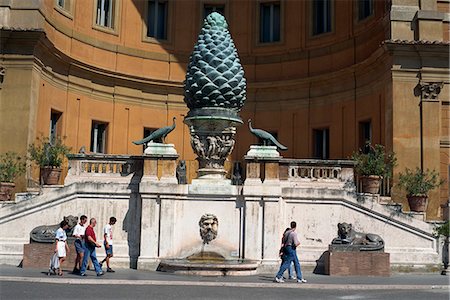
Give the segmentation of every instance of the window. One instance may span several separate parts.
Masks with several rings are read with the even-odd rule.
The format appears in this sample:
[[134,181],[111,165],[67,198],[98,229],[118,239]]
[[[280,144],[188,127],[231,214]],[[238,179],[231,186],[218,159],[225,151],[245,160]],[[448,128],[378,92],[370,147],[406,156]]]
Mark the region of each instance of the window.
[[115,3],[116,5],[115,0],[97,0],[96,17],[96,25],[97,25],[110,28],[114,28],[114,23]]
[[373,0],[358,0],[358,19],[361,20],[362,20],[372,15],[373,13]]
[[331,10],[331,0],[313,0],[312,4],[313,14],[313,35],[316,35],[324,33],[331,32],[331,23],[332,19]]
[[260,3],[260,43],[267,43],[276,42],[280,41],[281,24],[280,15],[280,3],[276,2],[272,3],[271,2],[267,3]]
[[51,112],[50,129],[49,135],[51,143],[55,141],[56,137],[60,136],[62,130],[61,125],[62,121],[61,123],[62,117],[61,119],[62,113],[60,112],[54,111],[52,110]]
[[168,4],[166,0],[148,0],[147,21],[147,36],[152,37],[156,39],[167,40],[167,24],[168,8]]
[[61,8],[65,8],[66,1],[64,0],[56,0],[57,6],[59,6]]
[[313,155],[315,158],[322,159],[328,159],[329,157],[329,130],[330,129],[327,128],[323,129],[314,129],[313,132],[313,151],[314,151]]
[[372,135],[371,120],[367,121],[359,122],[359,148],[363,150],[364,153],[368,153],[368,149],[366,149],[365,144],[366,146],[366,142],[372,142]]
[[56,0],[56,3],[57,7],[61,8],[67,11],[70,11],[70,0]]
[[91,138],[91,142],[90,151],[94,153],[106,153],[106,145],[107,131],[108,123],[105,123],[96,121],[92,121]]
[[60,13],[65,16],[71,19],[73,19],[73,3],[72,5],[73,0],[54,0],[55,5],[55,9]]
[[203,19],[205,19],[210,13],[215,12],[219,13],[224,16],[225,16],[225,4],[204,4],[203,15]]

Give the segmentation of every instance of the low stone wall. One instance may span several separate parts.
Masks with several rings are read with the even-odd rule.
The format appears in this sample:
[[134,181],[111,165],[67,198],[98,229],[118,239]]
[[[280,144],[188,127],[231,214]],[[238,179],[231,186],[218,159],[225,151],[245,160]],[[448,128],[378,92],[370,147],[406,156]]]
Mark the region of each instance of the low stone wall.
[[[350,222],[357,231],[380,234],[385,241],[385,251],[390,254],[391,267],[417,268],[438,267],[442,261],[439,241],[432,235],[433,225],[425,222],[422,215],[405,214],[395,208],[379,203],[377,197],[356,194],[351,168],[343,167],[337,172],[322,173],[333,178],[314,179],[298,178],[290,180],[279,180],[276,163],[271,162],[270,168],[262,168],[266,173],[264,180],[249,180],[242,186],[233,186],[227,181],[197,180],[190,185],[178,185],[174,179],[175,174],[167,169],[164,176],[158,177],[158,169],[138,171],[121,175],[105,173],[95,174],[70,175],[65,186],[61,188],[45,190],[42,195],[16,203],[2,204],[0,211],[0,263],[19,264],[23,257],[23,245],[29,243],[29,233],[34,227],[45,224],[58,224],[63,216],[84,214],[97,219],[98,224],[95,229],[98,239],[102,241],[102,228],[111,216],[118,218],[114,230],[114,251],[113,266],[132,267],[155,269],[161,259],[185,258],[199,251],[214,251],[229,259],[245,258],[260,262],[260,270],[272,270],[279,266],[278,252],[282,233],[292,219],[298,222],[297,230],[301,244],[297,251],[303,266],[316,266],[316,262],[328,249],[328,245],[337,234],[337,223]],[[215,214],[219,220],[218,235],[211,243],[204,245],[199,233],[199,218],[206,213]],[[166,168],[175,164],[145,163],[141,165]],[[99,258],[104,257],[104,251],[98,250]]]

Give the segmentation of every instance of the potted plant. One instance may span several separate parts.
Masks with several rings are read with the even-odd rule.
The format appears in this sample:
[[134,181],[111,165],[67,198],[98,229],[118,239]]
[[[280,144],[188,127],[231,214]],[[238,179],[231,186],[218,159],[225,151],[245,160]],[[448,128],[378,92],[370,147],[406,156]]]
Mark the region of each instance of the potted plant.
[[443,180],[440,180],[439,175],[435,170],[429,171],[430,170],[423,171],[419,168],[416,168],[414,171],[406,168],[405,173],[399,173],[399,181],[398,185],[406,190],[408,202],[410,207],[411,211],[420,212],[425,212],[427,206],[428,192],[433,189],[439,186],[443,183]]
[[53,141],[50,141],[48,137],[41,137],[36,140],[36,142],[30,145],[28,150],[30,157],[40,168],[40,173],[41,183],[48,185],[53,185],[58,184],[61,173],[61,166],[63,162],[64,157],[70,152],[70,148],[65,145],[60,137],[56,137]]
[[366,143],[365,152],[361,149],[352,155],[352,158],[355,162],[355,170],[362,182],[362,191],[365,193],[377,194],[379,191],[381,179],[386,176],[391,176],[393,167],[397,161],[393,152],[387,153],[384,146],[377,144],[373,147],[370,143]]
[[11,200],[12,193],[15,186],[14,179],[25,172],[26,164],[25,160],[15,152],[8,152],[6,153],[0,154],[0,201],[7,201]]

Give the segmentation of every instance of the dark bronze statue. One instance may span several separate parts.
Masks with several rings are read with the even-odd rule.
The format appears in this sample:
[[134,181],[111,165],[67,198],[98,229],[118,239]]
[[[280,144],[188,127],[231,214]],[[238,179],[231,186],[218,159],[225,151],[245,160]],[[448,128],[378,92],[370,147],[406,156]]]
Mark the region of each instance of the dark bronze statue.
[[166,136],[174,130],[176,126],[175,119],[176,121],[176,117],[173,117],[173,124],[170,126],[163,127],[158,129],[154,131],[148,136],[141,140],[132,142],[136,145],[141,145],[147,143],[151,141],[157,141],[162,140],[162,143],[165,143],[165,140]]
[[273,135],[268,132],[261,129],[254,129],[252,126],[251,119],[249,119],[248,122],[250,132],[260,139],[263,143],[264,146],[267,146],[271,144],[275,145],[278,149],[284,151],[288,149],[288,148],[280,143]]
[[[56,224],[54,225],[43,225],[36,227],[30,232],[30,236],[31,242],[44,243],[55,243],[55,234],[61,224]],[[68,237],[72,237],[73,228],[74,228],[78,221],[78,217],[70,215],[69,216],[65,216],[63,220],[68,221],[69,227],[67,234]]]
[[187,184],[186,164],[185,160],[180,160],[177,166],[176,171],[176,175],[178,183],[179,184]]
[[338,237],[332,240],[330,248],[334,250],[349,251],[384,251],[384,241],[378,234],[364,233],[358,232],[353,229],[352,224],[344,223],[338,223]]

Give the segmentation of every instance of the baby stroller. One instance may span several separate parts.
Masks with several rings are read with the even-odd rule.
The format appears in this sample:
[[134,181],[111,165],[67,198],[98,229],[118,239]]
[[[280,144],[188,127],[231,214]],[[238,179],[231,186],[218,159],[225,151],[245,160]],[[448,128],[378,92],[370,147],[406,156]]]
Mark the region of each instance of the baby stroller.
[[48,276],[52,275],[56,275],[59,268],[60,267],[58,254],[59,253],[55,252],[50,259],[50,262],[48,274],[47,274]]

